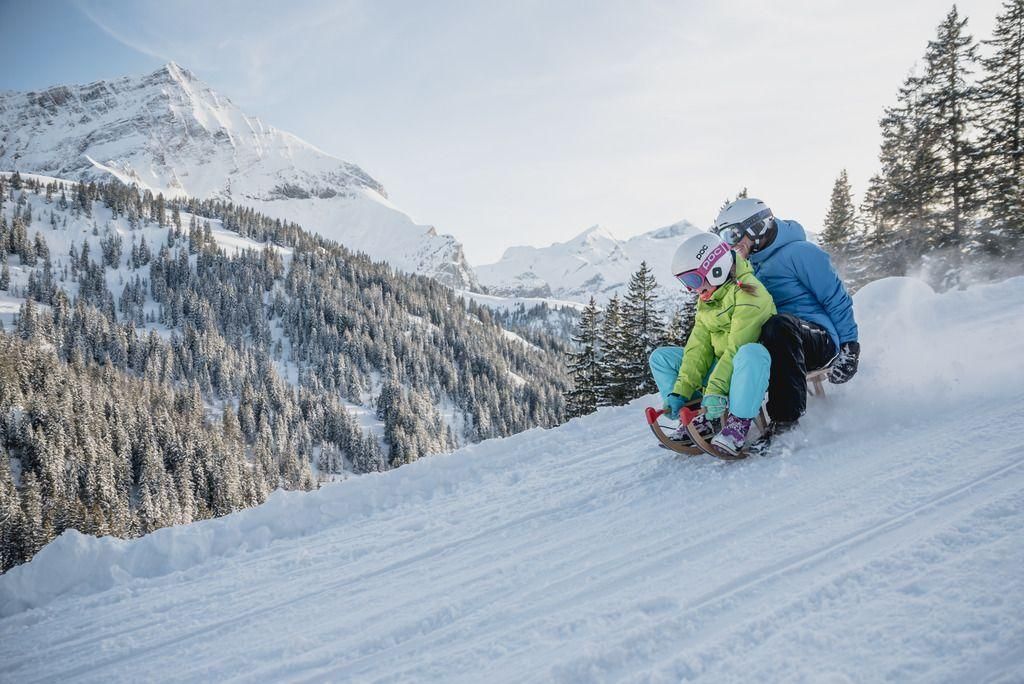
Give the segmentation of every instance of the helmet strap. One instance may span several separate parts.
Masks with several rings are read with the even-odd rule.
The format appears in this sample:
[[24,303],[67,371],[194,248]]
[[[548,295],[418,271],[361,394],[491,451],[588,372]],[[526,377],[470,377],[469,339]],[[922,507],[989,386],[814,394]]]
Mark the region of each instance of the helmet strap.
[[758,236],[752,239],[753,243],[751,250],[753,252],[759,251],[771,245],[774,241],[778,232],[776,221],[773,217],[770,224],[767,229]]

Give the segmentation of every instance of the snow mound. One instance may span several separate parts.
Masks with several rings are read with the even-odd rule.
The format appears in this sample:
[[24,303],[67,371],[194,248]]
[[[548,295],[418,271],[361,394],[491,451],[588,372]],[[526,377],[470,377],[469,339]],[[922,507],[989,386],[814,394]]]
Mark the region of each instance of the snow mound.
[[219,518],[160,529],[138,539],[96,538],[69,529],[42,549],[30,563],[15,567],[0,577],[0,618],[26,609],[41,606],[63,595],[81,596],[103,591],[132,580],[156,577],[191,568],[215,558],[262,549],[276,541],[303,537],[331,525],[352,523],[388,509],[407,507],[439,495],[446,495],[473,486],[480,478],[481,472],[498,466],[494,458],[487,461],[475,458],[475,444],[452,454],[438,455],[386,473],[372,473],[323,486],[316,492],[274,491],[263,505]]
[[949,406],[951,402],[1007,393],[1019,388],[1022,378],[1019,351],[1024,332],[1020,303],[1024,301],[1024,277],[1016,277],[1000,283],[979,285],[966,290],[937,294],[924,282],[910,278],[889,278],[868,284],[854,296],[857,321],[861,331],[863,371],[856,386],[870,385],[872,393],[901,397],[921,408],[936,410]]

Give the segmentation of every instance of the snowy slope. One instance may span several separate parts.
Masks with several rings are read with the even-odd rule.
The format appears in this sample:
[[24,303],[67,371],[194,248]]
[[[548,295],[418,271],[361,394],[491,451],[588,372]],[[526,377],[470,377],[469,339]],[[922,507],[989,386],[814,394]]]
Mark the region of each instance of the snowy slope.
[[865,286],[855,297],[865,357],[858,378],[811,405],[801,430],[786,436],[775,456],[736,463],[678,458],[655,447],[640,412],[653,398],[570,422],[558,429],[533,431],[330,486],[312,494],[278,493],[263,507],[129,541],[88,538],[70,531],[0,581],[0,679],[7,681],[445,681],[849,682],[896,681],[1018,682],[1024,680],[1024,376],[1024,277],[938,296],[916,280],[892,279]]
[[494,264],[479,266],[477,272],[481,283],[493,294],[512,296],[561,298],[586,303],[592,295],[602,304],[615,294],[624,295],[631,274],[645,261],[651,268],[667,296],[679,295],[682,291],[672,277],[670,265],[673,254],[682,240],[700,229],[685,220],[675,224],[642,234],[625,241],[618,240],[608,230],[595,225],[569,241],[541,248],[525,246],[512,247]]
[[[149,278],[149,264],[134,269],[129,266],[129,257],[132,246],[144,239],[154,256],[167,240],[170,227],[160,227],[155,223],[147,223],[131,229],[125,216],[115,217],[110,209],[98,204],[94,206],[92,217],[75,216],[67,224],[68,213],[45,201],[43,197],[28,193],[25,199],[33,212],[34,222],[25,229],[29,238],[34,241],[37,233],[42,233],[52,258],[55,273],[59,273],[70,265],[69,252],[73,245],[79,253],[87,242],[94,260],[99,260],[102,253],[101,241],[107,229],[121,237],[123,245],[121,259],[117,268],[109,267],[105,269],[106,286],[113,296],[115,304],[119,303],[125,284],[134,277]],[[224,228],[220,220],[195,216],[199,226],[210,223],[213,240],[229,255],[235,255],[244,250],[260,251],[268,247],[280,254],[287,265],[293,256],[293,248],[256,241]],[[39,271],[41,267],[22,265],[18,256],[9,253],[11,285],[25,291],[31,272]],[[4,294],[0,298],[0,322],[8,326],[25,299]],[[24,180],[34,180],[44,184],[57,183],[70,188],[73,181],[36,174],[20,174]],[[59,279],[58,285],[72,298],[78,293],[78,283]],[[158,313],[159,305],[148,295],[145,307],[146,313]],[[193,216],[190,212],[181,212],[183,231],[187,233]],[[58,229],[51,229],[45,218],[53,210],[58,217]],[[6,203],[5,210],[0,212],[10,224],[14,208],[14,203]],[[147,327],[168,333],[165,327],[154,324]],[[0,171],[0,175],[8,179],[11,174]]]
[[18,170],[77,180],[107,180],[113,177],[165,194],[220,199],[246,205],[272,217],[290,221],[401,269],[431,275],[454,287],[474,287],[477,283],[457,241],[430,226],[418,225],[388,201],[383,186],[357,166],[331,156],[304,141],[245,114],[187,70],[172,62],[151,74],[77,86],[56,86],[41,92],[0,93],[0,170]]

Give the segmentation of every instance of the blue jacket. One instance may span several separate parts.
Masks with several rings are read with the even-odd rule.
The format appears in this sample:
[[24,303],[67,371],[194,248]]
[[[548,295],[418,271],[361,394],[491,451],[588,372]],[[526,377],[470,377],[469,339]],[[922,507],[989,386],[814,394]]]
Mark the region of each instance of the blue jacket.
[[778,231],[774,241],[763,250],[752,253],[749,258],[756,276],[770,293],[780,314],[791,314],[801,319],[821,325],[828,331],[838,351],[841,343],[858,340],[858,329],[854,318],[852,302],[825,251],[807,241],[803,227],[798,222],[775,219]]

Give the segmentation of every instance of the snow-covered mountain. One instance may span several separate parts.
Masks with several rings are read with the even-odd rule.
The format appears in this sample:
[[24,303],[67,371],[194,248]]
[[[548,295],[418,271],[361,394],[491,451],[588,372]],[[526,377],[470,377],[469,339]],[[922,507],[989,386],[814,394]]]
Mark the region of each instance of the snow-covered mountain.
[[461,245],[450,235],[439,235],[432,226],[419,225],[388,201],[384,187],[356,165],[331,156],[302,140],[248,115],[173,61],[147,76],[122,78],[79,86],[56,86],[41,92],[0,92],[0,170],[17,170],[76,180],[117,178],[163,194],[222,199],[249,206],[266,215],[290,221],[403,270],[432,276],[454,287],[474,288],[477,279],[464,257]]
[[705,457],[682,459],[656,447],[640,411],[653,397],[542,430],[490,441],[391,471],[326,486],[315,493],[278,492],[262,507],[125,541],[66,532],[28,563],[0,576],[0,673],[9,681],[105,681],[167,680],[529,682],[846,682],[877,681],[1024,682],[1024,572],[1024,370],[1012,361],[1024,355],[1024,277],[938,296],[918,280],[888,279],[867,285],[854,296],[864,352],[859,373],[850,384],[828,387],[828,400],[812,399],[800,428],[780,438],[775,455],[728,464]]
[[601,226],[593,226],[568,242],[542,247],[520,246],[509,248],[498,262],[476,268],[480,281],[491,293],[508,296],[551,297],[586,303],[593,295],[601,304],[616,294],[624,294],[630,276],[646,260],[666,295],[681,294],[681,289],[672,276],[670,267],[672,256],[682,240],[701,229],[686,221],[681,222],[621,241]]

